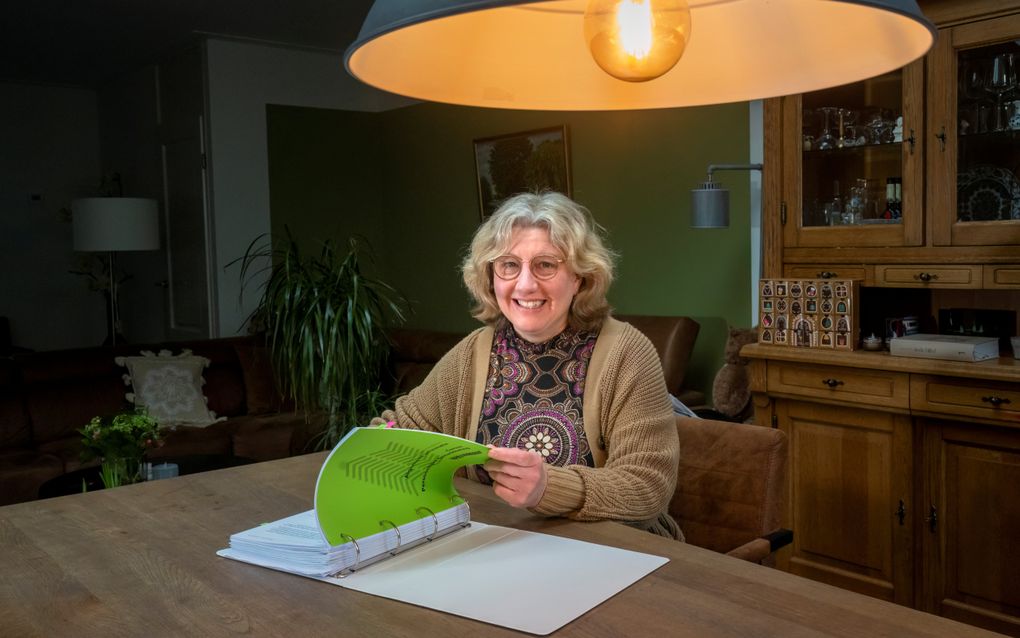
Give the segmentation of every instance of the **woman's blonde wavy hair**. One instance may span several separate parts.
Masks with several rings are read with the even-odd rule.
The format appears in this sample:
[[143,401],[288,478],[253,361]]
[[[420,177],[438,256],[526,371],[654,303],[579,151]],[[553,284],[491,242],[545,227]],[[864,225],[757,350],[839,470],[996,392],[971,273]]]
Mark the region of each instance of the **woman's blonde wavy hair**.
[[514,229],[538,227],[547,230],[551,241],[564,255],[566,264],[582,281],[568,313],[568,323],[572,328],[586,330],[598,328],[611,309],[605,296],[613,280],[614,255],[602,240],[604,229],[596,223],[586,208],[560,193],[546,192],[541,194],[525,193],[509,198],[478,228],[471,242],[469,252],[462,265],[463,280],[475,302],[471,315],[491,325],[503,316],[494,294],[491,260],[506,254]]

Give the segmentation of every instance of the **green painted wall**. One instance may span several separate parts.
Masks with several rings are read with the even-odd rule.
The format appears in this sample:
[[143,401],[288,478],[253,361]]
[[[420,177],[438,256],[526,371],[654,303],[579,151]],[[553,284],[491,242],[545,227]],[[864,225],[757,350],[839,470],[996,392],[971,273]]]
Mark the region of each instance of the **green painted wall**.
[[304,248],[314,249],[317,242],[328,237],[342,239],[354,234],[364,235],[373,246],[378,246],[383,230],[374,223],[381,210],[378,204],[385,182],[382,177],[384,160],[383,145],[379,143],[381,122],[375,114],[318,109],[269,107],[267,113],[269,145],[268,157],[270,177],[271,231],[274,237],[282,236],[285,225]]
[[427,103],[383,113],[361,113],[279,106],[267,106],[272,226],[274,235],[286,224],[302,242],[360,234],[376,248],[378,273],[415,302],[410,326],[446,330],[467,330],[477,325],[467,312],[468,300],[458,275],[458,264],[480,219],[472,141],[477,138],[567,124],[574,198],[587,206],[608,232],[611,245],[619,253],[618,276],[609,301],[621,313],[693,316],[702,326],[687,383],[710,394],[712,379],[721,365],[727,325],[748,326],[750,319],[750,246],[746,173],[719,174],[731,190],[731,227],[724,230],[690,230],[690,189],[703,181],[708,163],[745,162],[748,157],[748,110],[747,103],[712,107],[625,112],[563,113],[490,110]]

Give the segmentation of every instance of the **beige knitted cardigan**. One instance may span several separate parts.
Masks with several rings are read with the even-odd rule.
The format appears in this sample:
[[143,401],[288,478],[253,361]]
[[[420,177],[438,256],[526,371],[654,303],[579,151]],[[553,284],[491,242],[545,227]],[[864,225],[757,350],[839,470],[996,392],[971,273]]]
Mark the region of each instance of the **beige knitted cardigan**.
[[[647,338],[632,326],[608,317],[601,329],[589,365],[582,409],[585,432],[597,467],[573,466],[548,468],[548,483],[542,499],[531,511],[548,516],[564,516],[578,520],[620,520],[665,536],[683,537],[666,511],[677,480],[678,444],[674,417],[657,352]],[[395,410],[384,412],[383,418],[396,421],[399,427],[433,430],[475,441],[495,331],[489,326],[470,333],[439,361],[421,385],[396,400]]]

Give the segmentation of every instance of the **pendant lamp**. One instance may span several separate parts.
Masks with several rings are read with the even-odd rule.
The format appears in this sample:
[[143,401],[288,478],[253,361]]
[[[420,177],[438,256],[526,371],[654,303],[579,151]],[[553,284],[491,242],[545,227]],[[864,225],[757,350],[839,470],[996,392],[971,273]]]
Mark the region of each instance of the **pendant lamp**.
[[611,110],[677,107],[736,102],[806,92],[853,82],[892,71],[923,56],[933,45],[936,29],[922,14],[915,0],[556,0],[521,2],[501,0],[376,0],[357,39],[345,53],[345,66],[352,75],[372,86],[411,98],[482,107],[545,110]]

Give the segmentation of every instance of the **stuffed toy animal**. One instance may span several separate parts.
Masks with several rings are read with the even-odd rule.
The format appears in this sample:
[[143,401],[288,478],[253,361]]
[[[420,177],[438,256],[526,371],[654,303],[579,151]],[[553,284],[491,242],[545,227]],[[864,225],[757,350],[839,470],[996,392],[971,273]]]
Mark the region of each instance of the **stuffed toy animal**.
[[717,373],[714,379],[712,391],[713,406],[716,411],[737,421],[744,421],[752,415],[751,396],[746,365],[749,361],[739,356],[740,350],[744,345],[757,342],[757,329],[731,328],[729,333],[724,353],[724,365]]

